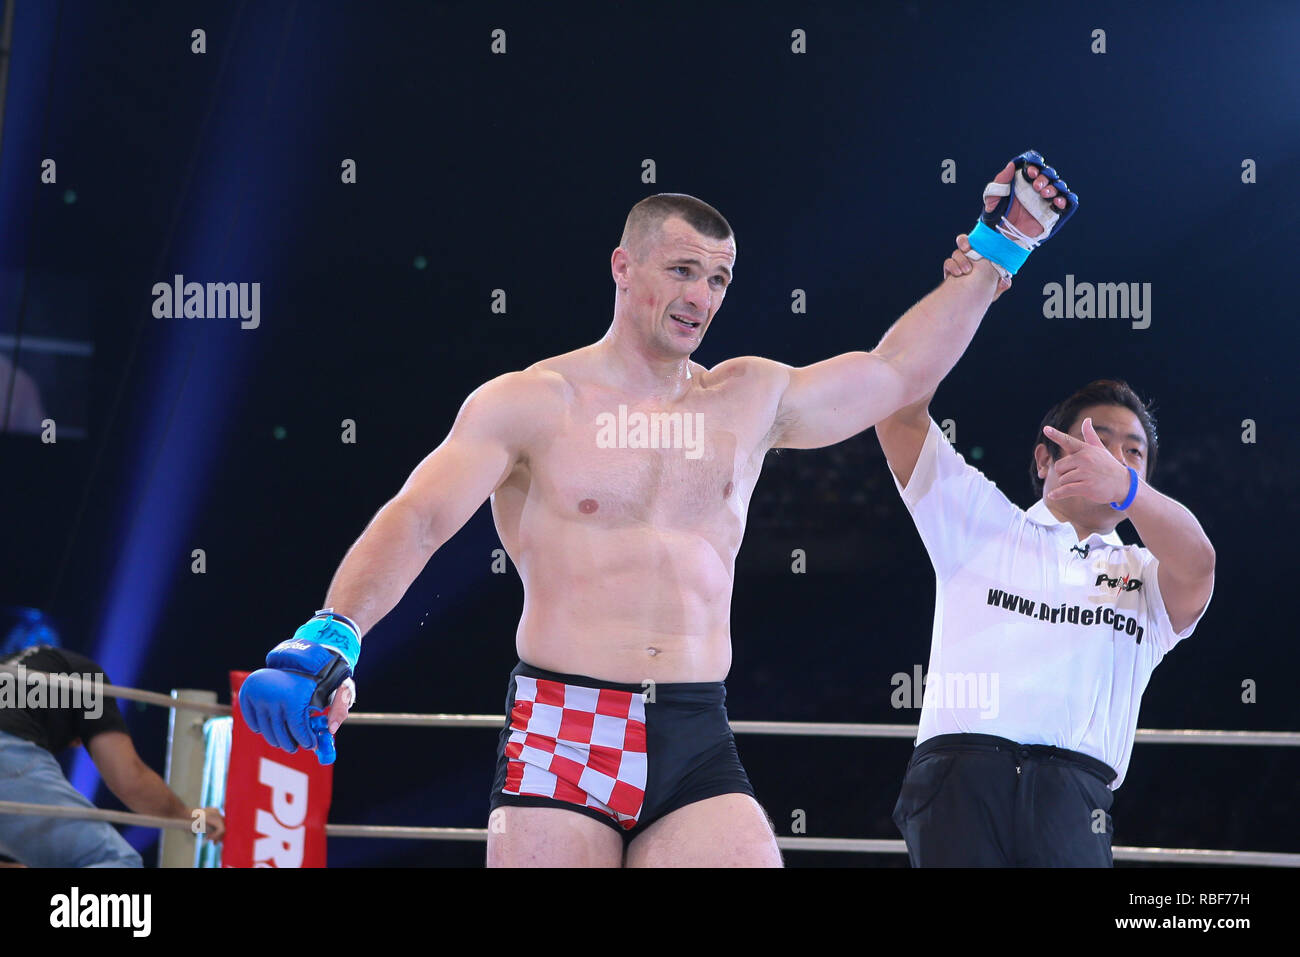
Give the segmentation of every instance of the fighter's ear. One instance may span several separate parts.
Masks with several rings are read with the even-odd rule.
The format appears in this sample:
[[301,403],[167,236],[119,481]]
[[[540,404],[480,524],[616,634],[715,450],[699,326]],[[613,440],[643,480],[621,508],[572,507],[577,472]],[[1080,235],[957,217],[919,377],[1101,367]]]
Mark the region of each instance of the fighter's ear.
[[611,271],[612,277],[619,288],[626,291],[628,272],[631,262],[631,258],[626,249],[621,246],[615,249],[611,256]]

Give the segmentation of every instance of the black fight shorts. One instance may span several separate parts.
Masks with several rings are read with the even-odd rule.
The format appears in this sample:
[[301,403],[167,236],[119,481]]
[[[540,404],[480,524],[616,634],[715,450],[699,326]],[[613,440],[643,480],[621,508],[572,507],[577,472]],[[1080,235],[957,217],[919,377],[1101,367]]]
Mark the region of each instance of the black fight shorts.
[[541,670],[520,662],[510,676],[490,806],[560,807],[589,816],[619,831],[625,844],[658,819],[688,804],[727,793],[755,794],[738,756],[725,710],[725,683],[659,683],[645,687]]

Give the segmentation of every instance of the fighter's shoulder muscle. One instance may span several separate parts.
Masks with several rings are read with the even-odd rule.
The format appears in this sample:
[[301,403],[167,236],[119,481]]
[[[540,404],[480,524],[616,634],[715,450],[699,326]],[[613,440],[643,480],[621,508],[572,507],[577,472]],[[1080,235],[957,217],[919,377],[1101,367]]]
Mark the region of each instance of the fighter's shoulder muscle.
[[778,361],[756,356],[742,356],[725,360],[708,371],[708,378],[711,386],[737,389],[744,395],[746,406],[769,418],[768,428],[775,426],[782,398],[790,381],[791,367]]
[[706,372],[711,384],[715,386],[726,384],[745,389],[751,389],[760,394],[770,395],[778,399],[789,380],[791,367],[777,361],[757,356],[741,356],[727,359]]
[[471,432],[495,437],[511,448],[522,452],[534,437],[552,430],[562,421],[572,392],[571,386],[561,374],[538,363],[523,370],[506,373],[483,383],[467,397],[457,416],[453,431]]

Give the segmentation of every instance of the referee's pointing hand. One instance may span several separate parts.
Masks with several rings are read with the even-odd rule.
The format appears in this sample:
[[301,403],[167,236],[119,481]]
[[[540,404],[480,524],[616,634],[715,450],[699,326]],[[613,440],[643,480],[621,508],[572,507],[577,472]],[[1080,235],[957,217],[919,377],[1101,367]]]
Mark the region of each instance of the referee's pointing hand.
[[1046,496],[1052,501],[1076,496],[1100,504],[1123,501],[1128,495],[1130,478],[1127,467],[1105,447],[1093,427],[1091,418],[1085,418],[1082,425],[1083,440],[1048,426],[1044,426],[1044,433],[1061,447],[1065,454],[1055,463],[1059,484]]

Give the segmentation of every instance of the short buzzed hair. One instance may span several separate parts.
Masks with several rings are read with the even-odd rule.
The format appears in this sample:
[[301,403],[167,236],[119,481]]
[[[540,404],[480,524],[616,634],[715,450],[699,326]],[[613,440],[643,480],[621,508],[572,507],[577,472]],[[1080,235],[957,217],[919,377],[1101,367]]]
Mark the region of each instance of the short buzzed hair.
[[726,219],[712,206],[688,194],[664,193],[650,196],[637,203],[628,214],[620,243],[622,247],[630,252],[635,261],[644,261],[650,237],[656,234],[664,221],[673,216],[681,217],[690,227],[710,239],[723,240],[733,237],[732,229]]

